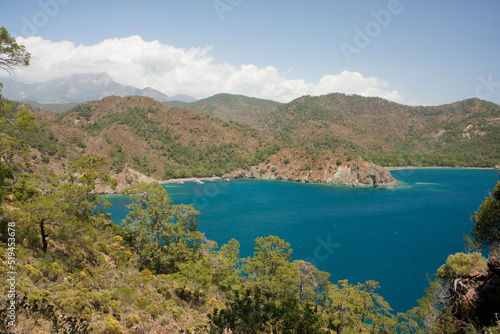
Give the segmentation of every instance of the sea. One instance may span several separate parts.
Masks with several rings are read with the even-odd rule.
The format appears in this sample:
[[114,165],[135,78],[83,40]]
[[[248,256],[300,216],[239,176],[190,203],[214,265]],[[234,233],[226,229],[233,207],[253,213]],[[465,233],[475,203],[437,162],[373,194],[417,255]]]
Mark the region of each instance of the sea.
[[[392,170],[391,174],[404,186],[390,189],[366,188],[248,179],[199,183],[189,182],[182,185],[174,184],[164,185],[174,204],[193,204],[200,211],[198,228],[208,239],[216,241],[219,247],[234,238],[240,242],[240,257],[252,256],[255,245],[254,239],[271,235],[277,236],[288,242],[293,250],[292,259],[301,259],[312,263],[318,268],[331,274],[330,282],[346,279],[352,284],[373,280],[381,284],[377,291],[390,305],[394,312],[405,312],[415,306],[429,284],[428,274],[435,274],[438,268],[445,263],[448,255],[465,251],[463,236],[470,233],[473,223],[470,218],[500,178],[498,170],[438,168]],[[113,206],[108,212],[115,223],[120,224],[127,212],[128,197],[112,195],[107,197]]]

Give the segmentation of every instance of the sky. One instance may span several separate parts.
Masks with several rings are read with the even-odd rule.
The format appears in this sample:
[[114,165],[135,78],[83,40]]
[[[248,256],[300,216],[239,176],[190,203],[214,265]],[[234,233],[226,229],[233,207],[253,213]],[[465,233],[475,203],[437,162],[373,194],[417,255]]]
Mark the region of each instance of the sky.
[[79,73],[108,73],[116,82],[141,88],[151,87],[168,95],[185,94],[200,99],[219,93],[230,93],[287,102],[303,95],[321,95],[336,92],[380,97],[408,105],[439,105],[475,97],[500,104],[500,0],[314,0],[84,0],[0,0],[0,22],[32,55],[31,66],[16,70],[14,78],[0,72],[5,87],[12,80],[30,83],[65,77]]

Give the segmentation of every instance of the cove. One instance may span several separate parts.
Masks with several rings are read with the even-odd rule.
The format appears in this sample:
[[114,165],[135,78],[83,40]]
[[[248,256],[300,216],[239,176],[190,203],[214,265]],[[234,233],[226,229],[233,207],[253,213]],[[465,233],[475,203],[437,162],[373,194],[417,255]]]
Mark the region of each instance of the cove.
[[[392,175],[407,187],[388,189],[364,188],[258,180],[233,180],[229,182],[218,181],[201,185],[187,183],[183,185],[169,184],[165,186],[174,203],[194,204],[200,212],[198,229],[221,246],[233,237],[241,243],[241,257],[251,256],[254,246],[253,240],[261,236],[276,235],[290,243],[293,250],[293,259],[302,259],[313,263],[320,269],[331,274],[330,281],[334,283],[341,279],[347,279],[352,283],[374,280],[379,282],[381,287],[378,291],[389,303],[395,312],[404,312],[414,307],[428,285],[426,274],[434,274],[449,254],[464,251],[463,235],[470,233],[472,227],[471,216],[499,179],[498,171],[488,170],[434,168],[436,169],[411,169],[390,171]],[[126,215],[127,196],[107,196],[114,208],[108,210],[113,221],[119,224]]]

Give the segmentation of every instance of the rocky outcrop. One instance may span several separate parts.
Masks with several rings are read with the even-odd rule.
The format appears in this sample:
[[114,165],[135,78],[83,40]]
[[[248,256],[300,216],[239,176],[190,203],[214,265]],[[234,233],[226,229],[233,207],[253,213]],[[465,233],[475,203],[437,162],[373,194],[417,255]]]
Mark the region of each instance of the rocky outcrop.
[[495,257],[490,257],[488,261],[488,268],[487,272],[472,271],[466,275],[456,278],[453,285],[450,290],[452,298],[458,301],[455,311],[457,317],[465,321],[469,319],[475,319],[482,326],[492,326],[496,324],[496,314],[500,314],[500,261]]
[[317,183],[337,185],[344,185],[356,187],[396,187],[400,186],[397,180],[393,178],[388,170],[380,166],[365,161],[360,158],[351,159],[347,156],[343,155],[337,155],[330,151],[325,151],[313,153],[309,153],[304,150],[286,148],[279,151],[258,165],[250,167],[246,169],[238,169],[223,176],[230,178],[250,178],[276,180],[282,180],[306,183]]
[[147,183],[154,182],[155,180],[131,168],[129,168],[127,162],[123,169],[120,173],[111,175],[111,176],[117,180],[117,187],[113,190],[108,184],[102,183],[97,183],[95,191],[101,194],[108,194],[119,193],[130,185],[129,184],[146,182]]

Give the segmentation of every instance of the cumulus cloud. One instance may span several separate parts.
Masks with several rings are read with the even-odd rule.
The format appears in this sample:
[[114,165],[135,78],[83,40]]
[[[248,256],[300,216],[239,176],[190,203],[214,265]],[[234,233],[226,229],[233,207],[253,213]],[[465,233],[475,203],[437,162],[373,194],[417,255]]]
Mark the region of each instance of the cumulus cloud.
[[30,83],[65,77],[73,74],[106,72],[119,84],[135,86],[139,88],[151,87],[171,96],[177,94],[187,94],[198,98],[202,98],[223,92],[250,96],[286,102],[303,95],[320,95],[336,92],[380,97],[399,102],[402,98],[396,90],[392,90],[386,81],[373,77],[366,77],[356,72],[343,71],[339,74],[329,74],[324,76],[316,83],[298,79],[289,79],[290,71],[281,74],[274,66],[260,67],[251,64],[237,65],[216,62],[209,54],[212,47],[183,49],[163,44],[158,41],[144,41],[139,35],[126,38],[105,40],[97,44],[88,46],[75,44],[67,41],[55,42],[38,37],[18,38],[19,43],[25,45],[32,55],[31,64],[28,68],[17,70],[16,80]]

